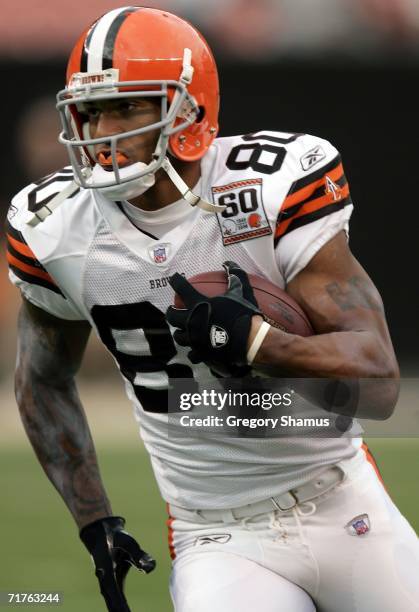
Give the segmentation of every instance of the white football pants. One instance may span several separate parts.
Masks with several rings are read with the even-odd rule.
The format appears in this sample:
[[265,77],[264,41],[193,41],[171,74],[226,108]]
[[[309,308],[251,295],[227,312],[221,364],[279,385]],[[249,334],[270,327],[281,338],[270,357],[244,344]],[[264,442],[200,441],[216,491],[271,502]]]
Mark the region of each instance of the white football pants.
[[419,541],[415,533],[388,496],[372,465],[366,459],[364,451],[360,451],[356,457],[338,464],[345,472],[346,478],[332,490],[285,513],[277,511],[242,520],[211,523],[200,518],[189,521],[177,518],[170,520],[170,539],[175,556],[171,581],[171,594],[176,612],[314,612],[419,612]]

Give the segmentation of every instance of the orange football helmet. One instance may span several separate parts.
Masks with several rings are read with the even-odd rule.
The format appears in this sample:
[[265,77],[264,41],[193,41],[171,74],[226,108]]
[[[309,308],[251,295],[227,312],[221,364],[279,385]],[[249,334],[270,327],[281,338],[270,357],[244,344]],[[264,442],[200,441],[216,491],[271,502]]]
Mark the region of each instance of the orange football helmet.
[[[151,8],[121,7],[106,13],[81,35],[70,56],[67,71],[67,87],[57,94],[57,105],[63,125],[60,141],[66,145],[78,184],[86,188],[100,188],[128,183],[152,175],[162,166],[167,172],[167,152],[184,161],[195,161],[203,157],[218,133],[219,91],[217,68],[210,48],[200,33],[188,22],[168,12]],[[108,138],[90,138],[88,125],[82,111],[84,103],[94,100],[135,97],[155,96],[161,98],[161,120],[149,126],[114,135]],[[117,159],[118,139],[159,128],[160,136],[150,164],[132,164],[137,170],[119,167]],[[92,146],[105,142],[111,146],[113,172],[106,172],[106,182],[95,182],[93,170],[97,165]]]

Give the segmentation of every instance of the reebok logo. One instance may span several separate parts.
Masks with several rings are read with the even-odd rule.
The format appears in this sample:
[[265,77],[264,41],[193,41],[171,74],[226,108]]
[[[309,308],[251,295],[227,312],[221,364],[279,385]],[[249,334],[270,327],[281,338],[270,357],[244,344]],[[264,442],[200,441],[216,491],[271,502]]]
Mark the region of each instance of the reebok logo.
[[327,157],[322,147],[319,145],[310,150],[300,158],[300,162],[302,167],[304,171],[308,171],[317,164],[321,161]]
[[228,542],[231,538],[231,534],[213,534],[211,535],[198,537],[195,542],[195,545],[200,546],[207,545],[213,543],[220,544],[224,544]]

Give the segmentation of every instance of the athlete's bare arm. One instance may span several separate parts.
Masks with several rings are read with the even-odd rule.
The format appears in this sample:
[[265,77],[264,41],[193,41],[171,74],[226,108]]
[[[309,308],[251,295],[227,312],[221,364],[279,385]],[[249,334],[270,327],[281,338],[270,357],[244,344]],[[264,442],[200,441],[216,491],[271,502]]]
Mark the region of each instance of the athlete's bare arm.
[[[318,335],[306,338],[288,334],[276,329],[270,329],[254,361],[261,364],[276,364],[300,376],[337,378],[341,377],[399,379],[399,371],[386,321],[381,297],[369,277],[349,250],[345,234],[341,232],[318,252],[306,267],[288,284],[287,291],[302,307],[308,315]],[[397,397],[397,383],[388,387],[387,392]],[[259,325],[254,319],[249,345]],[[390,416],[383,411],[382,418]]]
[[93,442],[75,384],[75,375],[79,367],[90,331],[90,326],[84,321],[66,321],[52,316],[24,300],[19,316],[18,327],[18,354],[16,376],[16,396],[22,420],[28,436],[42,466],[47,475],[66,503],[79,528],[89,523],[112,513],[100,476]]

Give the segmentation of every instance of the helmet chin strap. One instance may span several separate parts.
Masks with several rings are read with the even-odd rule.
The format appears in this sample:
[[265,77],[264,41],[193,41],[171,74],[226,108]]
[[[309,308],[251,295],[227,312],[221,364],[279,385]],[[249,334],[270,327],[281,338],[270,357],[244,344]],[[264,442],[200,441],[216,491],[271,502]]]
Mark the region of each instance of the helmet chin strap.
[[[110,200],[115,201],[137,197],[149,189],[155,182],[155,173],[149,173],[138,179],[135,179],[109,187],[100,187],[100,179],[104,182],[109,179],[109,174],[98,163],[91,172],[89,180],[93,179],[92,188],[97,190]],[[220,213],[227,207],[211,203],[194,194],[172,165],[169,159],[165,156],[162,167],[185,200],[193,207],[197,206],[207,212]],[[35,213],[28,211],[26,223],[34,227],[43,221],[68,198],[78,190],[80,186],[73,180],[69,185]],[[145,164],[139,162],[120,170],[121,176],[126,179],[130,173],[137,174],[139,163],[142,169],[147,168]]]
[[168,158],[166,157],[163,162],[162,167],[165,171],[182,196],[192,207],[196,206],[208,212],[216,213],[220,213],[225,210],[226,206],[222,206],[211,203],[203,199],[199,196],[193,193],[192,191],[174,168]]
[[[197,206],[205,211],[215,213],[220,213],[224,211],[227,206],[222,206],[211,203],[194,194],[175,169],[166,155],[164,159],[161,168],[165,171],[184,199],[193,207]],[[184,51],[182,72],[179,80],[186,88],[193,80],[194,69],[192,65],[192,54],[190,48],[185,48]],[[156,147],[155,155],[158,155],[162,146],[162,136],[160,136],[158,143]],[[176,106],[177,100],[180,94],[176,91],[172,102],[172,106]],[[196,119],[196,113],[193,118],[191,116],[189,119],[191,123]]]
[[[92,186],[109,199],[113,201],[118,201],[122,199],[128,200],[132,198],[140,196],[155,184],[155,173],[150,173],[136,179],[108,187],[100,187],[100,181],[105,182],[109,180],[110,173],[104,170],[98,163],[94,168],[91,175],[87,182],[91,182]],[[167,174],[180,193],[182,197],[193,207],[197,206],[205,211],[215,213],[221,213],[226,207],[210,203],[192,192],[192,191],[174,168],[169,159],[165,157],[161,167]],[[144,163],[138,162],[120,170],[121,178],[128,179],[129,175],[138,173],[138,170],[144,170],[148,167]]]
[[[122,199],[128,200],[140,196],[155,184],[155,173],[151,172],[137,179],[129,180],[129,176],[137,174],[139,170],[143,171],[147,169],[147,165],[141,162],[138,162],[126,167],[120,169],[120,176],[127,181],[125,182],[106,187],[101,187],[100,182],[104,182],[109,181],[110,173],[106,171],[98,164],[94,167],[90,177],[87,181],[104,196],[113,201],[118,201]],[[169,159],[165,157],[161,167],[167,174],[180,193],[182,197],[193,207],[197,206],[205,211],[215,213],[221,213],[227,207],[211,203],[194,194],[185,182],[174,168]]]

